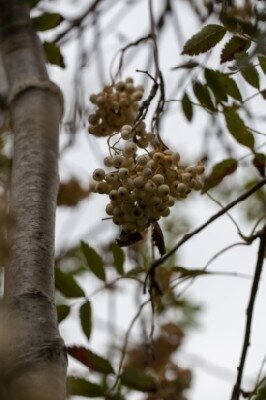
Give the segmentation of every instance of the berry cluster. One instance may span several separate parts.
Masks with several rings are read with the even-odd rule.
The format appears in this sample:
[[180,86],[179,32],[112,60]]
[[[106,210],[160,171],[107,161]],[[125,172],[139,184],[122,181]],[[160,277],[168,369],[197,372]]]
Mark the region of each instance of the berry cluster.
[[139,101],[142,99],[144,90],[143,86],[134,86],[133,79],[128,77],[125,82],[119,82],[113,85],[105,86],[101,93],[90,95],[90,101],[98,107],[95,112],[89,116],[89,133],[99,137],[109,136],[115,132],[119,131],[121,127],[127,124],[133,124],[137,116],[139,105]]
[[[168,149],[157,141],[155,135],[147,131],[144,121],[135,122],[138,109],[138,101],[142,98],[143,88],[139,86],[133,87],[133,79],[129,78],[124,82],[120,82],[112,86],[105,87],[102,93],[91,96],[91,100],[99,107],[95,114],[91,115],[89,119],[90,123],[89,131],[97,136],[119,135],[115,143],[112,147],[108,138],[110,155],[104,159],[105,166],[112,169],[109,173],[98,167],[93,173],[93,181],[91,190],[97,193],[108,195],[110,200],[106,207],[106,212],[112,219],[114,223],[121,226],[124,232],[129,233],[142,232],[146,230],[152,221],[157,221],[162,217],[167,217],[170,213],[170,208],[174,205],[176,200],[185,199],[192,190],[198,190],[202,189],[201,176],[204,172],[204,165],[200,162],[193,166],[186,167],[180,164],[180,155]],[[126,142],[121,147],[121,140]]]

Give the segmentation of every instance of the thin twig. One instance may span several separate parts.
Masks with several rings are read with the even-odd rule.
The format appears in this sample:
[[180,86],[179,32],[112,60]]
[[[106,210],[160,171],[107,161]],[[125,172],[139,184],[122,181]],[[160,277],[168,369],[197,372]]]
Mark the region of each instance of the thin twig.
[[250,293],[250,296],[246,312],[246,324],[243,344],[238,369],[236,382],[233,389],[231,400],[238,400],[241,392],[241,387],[242,379],[248,348],[250,345],[251,328],[255,302],[257,293],[262,271],[265,253],[266,245],[266,223],[261,232],[260,236],[260,240],[256,265],[253,281]]
[[151,264],[145,280],[144,293],[145,293],[148,280],[152,283],[155,281],[155,271],[158,266],[162,264],[168,259],[185,243],[194,236],[203,230],[209,225],[229,211],[232,208],[241,202],[245,200],[258,190],[265,185],[266,181],[266,176],[256,184],[250,189],[242,194],[238,198],[231,202],[221,210],[213,215],[204,223],[189,233],[184,235],[181,239],[170,251],[160,258]]
[[69,25],[65,30],[58,34],[58,35],[54,40],[55,43],[57,43],[61,41],[67,34],[71,32],[72,29],[80,26],[84,20],[89,14],[94,12],[102,0],[94,0],[94,1],[85,11],[82,15],[70,21]]

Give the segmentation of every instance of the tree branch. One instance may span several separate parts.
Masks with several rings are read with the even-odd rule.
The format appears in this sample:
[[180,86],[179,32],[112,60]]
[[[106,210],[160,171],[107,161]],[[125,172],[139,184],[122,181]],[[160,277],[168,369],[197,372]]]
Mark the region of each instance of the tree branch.
[[237,379],[233,391],[232,395],[231,400],[238,400],[240,395],[242,378],[248,349],[250,345],[250,341],[252,321],[254,311],[254,307],[257,293],[262,271],[265,253],[266,245],[266,223],[261,232],[260,236],[260,241],[259,245],[257,261],[254,276],[250,294],[248,305],[246,312],[246,324],[243,345],[239,364],[238,368]]
[[146,276],[144,292],[145,292],[148,280],[149,278],[152,285],[153,281],[155,284],[155,271],[157,267],[165,262],[169,258],[185,243],[195,235],[202,231],[209,225],[229,211],[232,208],[241,202],[245,200],[258,190],[266,184],[266,178],[264,178],[261,180],[250,189],[242,194],[235,200],[231,202],[226,206],[218,212],[212,216],[204,223],[190,233],[184,235],[178,243],[168,252],[163,256],[152,263]]

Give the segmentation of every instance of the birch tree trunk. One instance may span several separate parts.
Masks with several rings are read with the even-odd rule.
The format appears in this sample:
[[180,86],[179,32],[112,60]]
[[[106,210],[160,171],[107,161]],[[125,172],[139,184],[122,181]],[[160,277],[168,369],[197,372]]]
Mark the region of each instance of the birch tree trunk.
[[28,6],[25,0],[0,0],[0,47],[8,82],[9,92],[8,102],[10,107],[11,124],[14,135],[14,147],[12,171],[10,209],[15,221],[9,235],[10,259],[5,271],[4,303],[5,334],[1,342],[2,347],[1,378],[2,400],[65,400],[66,354],[64,344],[59,335],[54,300],[54,233],[56,200],[58,184],[57,160],[58,156],[58,135],[60,119],[62,112],[62,98],[59,89],[49,81],[42,48],[38,38],[31,25]]

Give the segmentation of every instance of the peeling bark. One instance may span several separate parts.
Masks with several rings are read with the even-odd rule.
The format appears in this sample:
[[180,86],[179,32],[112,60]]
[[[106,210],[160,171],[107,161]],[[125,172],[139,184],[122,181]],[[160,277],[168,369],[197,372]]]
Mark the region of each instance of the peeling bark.
[[58,173],[57,169],[58,151],[58,135],[60,119],[62,112],[62,100],[60,92],[49,80],[46,69],[42,47],[31,25],[28,6],[25,0],[0,0],[0,47],[9,87],[9,94],[11,125],[14,133],[14,149],[12,171],[10,208],[15,222],[9,234],[9,240],[11,256],[5,272],[4,306],[5,322],[5,333],[1,341],[2,348],[1,381],[3,394],[1,398],[12,400],[65,400],[66,355],[65,348],[58,331],[54,298],[54,234],[56,199],[58,187]]

